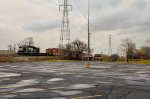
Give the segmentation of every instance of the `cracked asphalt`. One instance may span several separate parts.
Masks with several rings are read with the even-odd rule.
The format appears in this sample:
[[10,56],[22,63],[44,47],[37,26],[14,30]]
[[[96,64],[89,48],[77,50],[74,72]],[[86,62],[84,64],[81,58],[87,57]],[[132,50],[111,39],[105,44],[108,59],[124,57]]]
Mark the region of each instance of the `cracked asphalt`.
[[114,63],[110,63],[92,62],[92,69],[88,69],[84,68],[86,63],[87,62],[32,62],[30,63],[0,63],[0,99],[82,99],[137,99],[150,99],[150,65],[138,65],[128,64]]

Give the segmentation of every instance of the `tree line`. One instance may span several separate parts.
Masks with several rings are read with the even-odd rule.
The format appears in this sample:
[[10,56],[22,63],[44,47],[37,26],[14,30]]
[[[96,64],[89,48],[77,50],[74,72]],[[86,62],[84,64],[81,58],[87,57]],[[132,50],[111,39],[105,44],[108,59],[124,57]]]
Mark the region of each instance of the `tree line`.
[[150,59],[150,38],[149,38],[145,41],[145,45],[144,45],[139,48],[136,47],[136,43],[132,40],[128,38],[124,39],[123,40],[122,38],[121,43],[119,47],[120,52],[122,53],[125,58],[126,56],[127,62],[128,60],[129,59]]
[[[128,38],[125,39],[122,39],[120,44],[118,48],[119,52],[121,53],[120,55],[116,54],[112,54],[111,56],[105,55],[107,58],[116,58],[116,59],[120,57],[122,58],[126,58],[128,62],[129,59],[150,59],[150,38],[149,38],[145,41],[145,45],[144,45],[139,48],[137,48],[136,43],[132,40]],[[77,60],[81,60],[83,54],[86,53],[87,53],[88,47],[86,43],[81,41],[78,39],[75,40],[70,43],[65,45],[63,49],[64,49],[64,55],[65,59]],[[90,49],[91,54],[93,51],[93,49]]]

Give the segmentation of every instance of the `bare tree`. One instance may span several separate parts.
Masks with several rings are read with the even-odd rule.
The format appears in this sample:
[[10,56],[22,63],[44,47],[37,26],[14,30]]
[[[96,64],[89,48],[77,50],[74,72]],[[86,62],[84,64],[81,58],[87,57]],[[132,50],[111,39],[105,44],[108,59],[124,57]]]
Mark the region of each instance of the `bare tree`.
[[119,49],[124,55],[125,56],[126,56],[127,63],[129,58],[133,58],[135,54],[136,48],[136,44],[131,40],[127,38],[126,39],[122,39],[122,41],[119,47]]
[[141,49],[141,50],[143,53],[142,57],[145,59],[150,59],[150,46],[143,46]]
[[119,57],[119,55],[117,54],[112,54],[110,57],[112,61],[117,61]]
[[64,51],[65,49],[65,56],[66,56],[70,59],[80,60],[83,53],[83,52],[87,52],[87,50],[88,48],[86,43],[81,41],[77,39],[76,40],[68,44],[66,44]]
[[[26,38],[19,43],[17,43],[18,47],[18,52],[21,48],[22,51],[22,48],[26,51],[30,50],[29,49],[28,50],[29,46],[34,46],[34,42],[32,37],[27,37],[29,38]],[[15,46],[16,46],[16,45],[15,44]],[[16,48],[15,47],[15,49],[16,49]]]
[[20,46],[22,45],[27,46],[33,46],[34,45],[34,41],[32,37],[27,37],[29,38],[25,38],[25,39],[16,45]]
[[10,51],[14,49],[12,45],[10,43],[8,46],[8,50],[10,50]]
[[143,56],[142,57],[146,59],[150,59],[150,36],[146,41],[146,45],[141,47],[141,49],[139,49],[143,52]]
[[150,36],[146,41],[146,46],[149,46],[150,48]]
[[34,46],[34,41],[32,37],[27,37],[29,38],[26,38],[19,43],[16,44],[19,46]]
[[27,42],[29,46],[33,46],[34,44],[33,38],[32,37],[28,37],[30,38],[27,38]]
[[27,37],[29,38],[25,38],[23,42],[25,44],[23,45],[29,46],[33,46],[34,44],[33,38],[31,37]]

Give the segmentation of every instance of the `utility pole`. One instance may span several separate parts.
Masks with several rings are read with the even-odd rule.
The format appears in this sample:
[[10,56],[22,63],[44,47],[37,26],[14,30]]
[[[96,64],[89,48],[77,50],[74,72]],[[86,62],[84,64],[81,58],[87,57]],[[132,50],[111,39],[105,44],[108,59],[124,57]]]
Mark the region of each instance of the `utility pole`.
[[68,12],[71,11],[72,11],[72,5],[68,5],[68,0],[64,0],[64,4],[59,6],[59,11],[63,11],[62,23],[61,30],[60,41],[59,46],[62,50],[64,46],[64,44],[65,44],[69,43],[68,44],[70,43],[70,30],[69,23]]
[[109,43],[108,52],[108,56],[111,56],[112,54],[112,37],[113,36],[109,35]]
[[90,54],[90,0],[88,0],[88,62],[86,66],[86,68],[91,68],[90,63],[90,58],[89,60]]

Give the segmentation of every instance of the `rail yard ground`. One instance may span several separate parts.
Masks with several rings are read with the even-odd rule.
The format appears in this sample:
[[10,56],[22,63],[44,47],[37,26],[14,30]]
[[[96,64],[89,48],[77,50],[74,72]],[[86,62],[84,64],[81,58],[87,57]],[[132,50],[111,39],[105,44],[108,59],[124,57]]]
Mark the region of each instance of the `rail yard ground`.
[[123,63],[113,63],[93,62],[91,63],[92,69],[85,69],[86,62],[27,62],[23,63],[0,63],[0,99],[150,99],[150,65],[125,64]]

